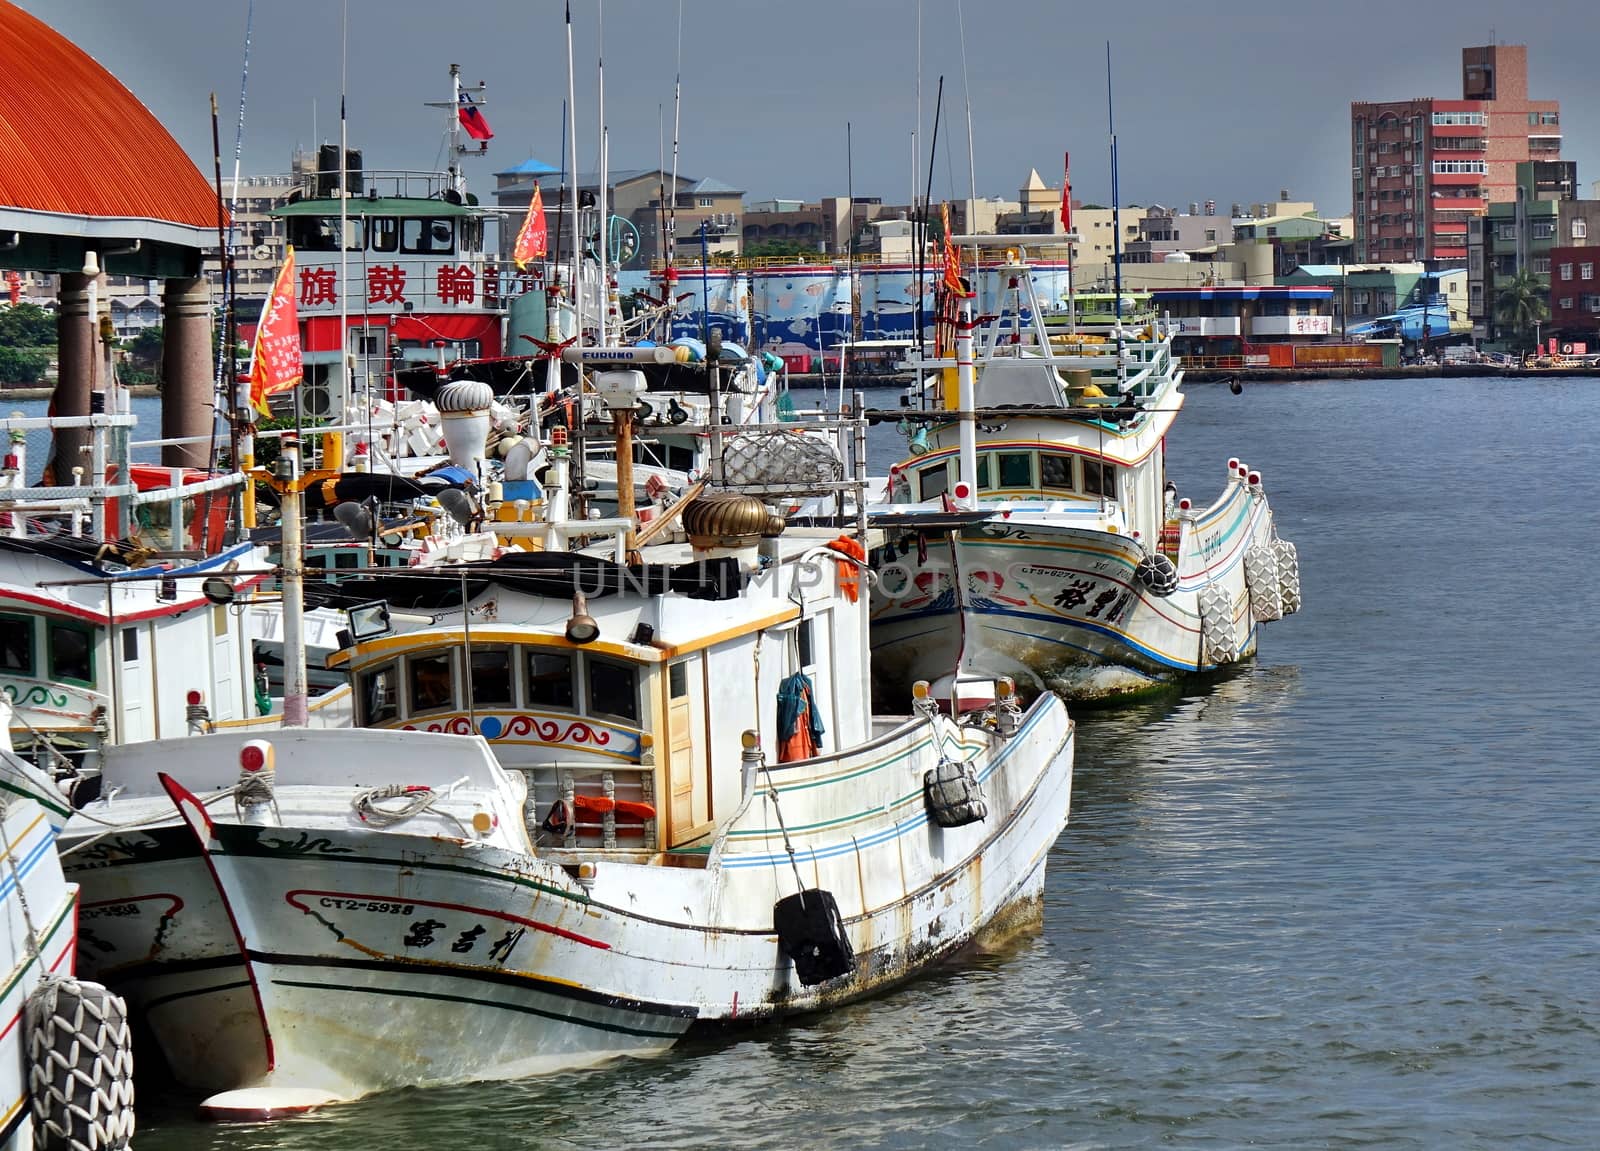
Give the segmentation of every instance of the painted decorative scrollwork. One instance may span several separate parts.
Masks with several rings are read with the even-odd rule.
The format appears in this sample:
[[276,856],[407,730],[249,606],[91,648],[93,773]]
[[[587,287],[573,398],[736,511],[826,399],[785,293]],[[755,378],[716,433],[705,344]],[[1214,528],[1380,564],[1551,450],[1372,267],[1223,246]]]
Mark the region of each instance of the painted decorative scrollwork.
[[51,691],[48,687],[41,685],[33,685],[19,690],[18,684],[6,683],[0,689],[10,699],[14,706],[22,707],[35,706],[49,706],[57,708],[65,708],[68,704],[69,700],[66,694]]

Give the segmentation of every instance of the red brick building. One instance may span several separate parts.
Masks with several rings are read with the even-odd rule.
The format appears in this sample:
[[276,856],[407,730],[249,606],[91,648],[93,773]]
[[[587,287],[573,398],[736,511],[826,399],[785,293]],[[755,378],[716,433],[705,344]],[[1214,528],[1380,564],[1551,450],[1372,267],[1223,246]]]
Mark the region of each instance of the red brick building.
[[1600,343],[1600,246],[1553,247],[1550,252],[1550,317],[1547,330],[1563,343],[1583,341],[1593,348]]
[[1463,49],[1463,98],[1458,100],[1427,98],[1351,105],[1355,258],[1359,261],[1425,260],[1449,265],[1464,264],[1467,256],[1467,221],[1490,202],[1515,200],[1517,162],[1560,159],[1559,102],[1529,100],[1526,47],[1500,45]]

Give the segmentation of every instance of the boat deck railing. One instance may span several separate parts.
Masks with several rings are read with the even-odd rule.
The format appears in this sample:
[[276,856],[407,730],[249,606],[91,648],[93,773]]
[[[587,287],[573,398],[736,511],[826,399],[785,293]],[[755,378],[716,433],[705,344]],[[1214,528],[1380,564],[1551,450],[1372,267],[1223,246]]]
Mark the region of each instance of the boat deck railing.
[[[436,171],[387,169],[350,169],[343,173],[351,199],[375,196],[382,198],[441,199],[454,187],[451,173]],[[306,198],[322,198],[329,195],[328,185],[339,178],[341,172],[336,170],[306,172],[298,184]]]
[[[97,413],[84,416],[26,417],[0,417],[0,436],[31,431],[84,428],[89,429],[93,447],[90,468],[73,468],[74,484],[28,486],[20,474],[0,478],[0,508],[12,513],[11,534],[26,535],[29,516],[67,516],[68,534],[81,538],[87,530],[105,539],[107,503],[117,499],[125,509],[164,504],[166,543],[174,552],[184,550],[184,502],[215,493],[243,487],[250,479],[240,471],[216,475],[185,484],[185,468],[171,468],[172,486],[142,491],[133,481],[112,479],[111,467],[116,464],[104,440],[115,429],[132,429],[138,418],[126,413]],[[191,437],[204,443],[210,437]]]

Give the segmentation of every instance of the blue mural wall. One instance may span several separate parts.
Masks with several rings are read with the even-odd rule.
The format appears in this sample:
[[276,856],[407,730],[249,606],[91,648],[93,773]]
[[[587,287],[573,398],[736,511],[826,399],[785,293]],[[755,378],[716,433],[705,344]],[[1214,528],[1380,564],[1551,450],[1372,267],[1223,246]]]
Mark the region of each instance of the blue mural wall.
[[[699,337],[706,326],[720,328],[724,337],[746,346],[787,356],[834,350],[850,338],[855,307],[861,311],[859,339],[915,339],[918,275],[913,265],[869,265],[856,268],[852,292],[851,274],[844,265],[817,264],[755,269],[679,268],[676,294],[688,294],[673,316],[673,335]],[[1016,298],[1008,272],[986,268],[968,276],[976,292],[976,313],[1010,315]],[[1037,298],[1045,311],[1064,310],[1069,283],[1066,264],[1036,263],[1030,270]],[[660,288],[645,271],[624,271],[618,278],[622,294],[641,289],[655,294]],[[924,269],[924,323],[931,337],[933,290],[939,278],[938,269]]]

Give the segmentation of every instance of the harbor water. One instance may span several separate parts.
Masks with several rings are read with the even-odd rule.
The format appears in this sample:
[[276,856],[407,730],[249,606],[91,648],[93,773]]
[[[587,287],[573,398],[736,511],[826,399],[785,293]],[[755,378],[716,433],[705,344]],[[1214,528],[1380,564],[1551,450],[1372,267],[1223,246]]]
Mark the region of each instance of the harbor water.
[[[1250,385],[1237,397],[1220,385],[1195,385],[1167,448],[1179,493],[1209,503],[1233,454],[1262,471],[1283,535],[1299,544],[1306,608],[1263,632],[1259,658],[1219,682],[1124,708],[1082,711],[1072,820],[1050,857],[1044,922],[1036,934],[838,1013],[690,1040],[664,1056],[536,1080],[394,1093],[270,1126],[211,1127],[142,1088],[140,1148],[651,1148],[938,1147],[1027,1148],[1425,1148],[1594,1147],[1600,1123],[1600,845],[1593,731],[1600,621],[1593,541],[1598,382],[1471,379]],[[880,472],[900,445],[890,426],[873,429]]]

